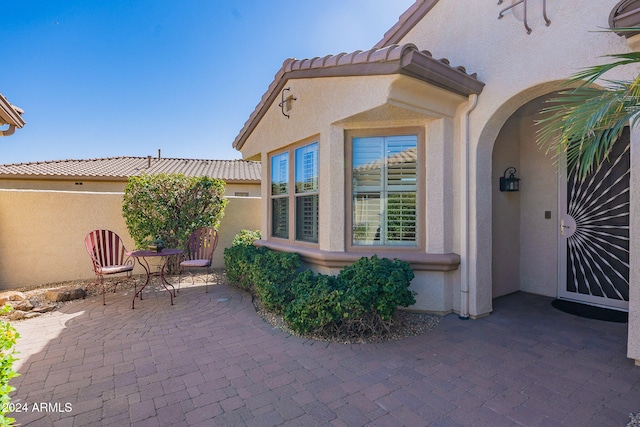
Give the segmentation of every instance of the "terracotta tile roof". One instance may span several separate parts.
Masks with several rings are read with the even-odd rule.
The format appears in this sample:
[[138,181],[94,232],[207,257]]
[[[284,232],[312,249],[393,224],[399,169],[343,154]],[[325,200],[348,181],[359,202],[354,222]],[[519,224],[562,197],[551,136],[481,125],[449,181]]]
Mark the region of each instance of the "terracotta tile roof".
[[74,160],[62,160],[0,165],[0,178],[42,178],[63,177],[106,179],[123,180],[130,176],[145,174],[172,173],[182,173],[189,176],[206,176],[223,179],[227,182],[254,182],[259,183],[261,179],[261,167],[260,162],[237,160],[217,160],[195,159],[165,158],[129,157],[117,157]]
[[452,92],[467,96],[480,93],[485,84],[478,80],[476,74],[468,74],[463,66],[453,67],[446,58],[440,59],[433,58],[430,52],[425,50],[421,51],[412,43],[401,45],[392,45],[381,48],[375,48],[365,51],[358,51],[303,60],[287,59],[274,78],[268,89],[233,143],[233,147],[240,150],[248,137],[289,80],[303,78],[358,76],[403,74],[443,88]]

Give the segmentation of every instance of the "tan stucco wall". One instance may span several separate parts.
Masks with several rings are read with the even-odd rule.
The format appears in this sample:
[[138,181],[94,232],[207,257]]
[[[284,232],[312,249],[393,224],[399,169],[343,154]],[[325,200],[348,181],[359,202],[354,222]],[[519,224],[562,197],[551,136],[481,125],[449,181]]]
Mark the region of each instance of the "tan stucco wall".
[[0,179],[0,189],[26,189],[49,190],[72,191],[87,191],[110,192],[122,192],[126,185],[126,181],[89,180],[48,179],[31,179],[9,178]]
[[[115,192],[41,191],[27,190],[0,190],[0,289],[33,286],[70,280],[92,278],[94,273],[84,245],[84,237],[90,231],[97,228],[111,229],[121,236],[128,250],[133,250],[135,246],[127,231],[121,211],[123,193]],[[260,221],[260,199],[249,197],[228,197],[229,201],[220,228],[219,244],[214,256],[214,268],[224,267],[223,248],[230,246],[234,235],[243,228],[258,229]],[[135,273],[143,273],[140,268],[136,267]]]
[[[559,180],[554,159],[536,145],[534,120],[540,117],[534,114],[535,107],[519,116],[520,167],[518,171],[521,178],[522,191],[520,193],[520,290],[531,293],[553,297],[558,295],[558,202]],[[545,218],[545,211],[550,211],[550,218]],[[566,192],[566,181],[564,187]]]
[[[119,192],[123,192],[127,184],[126,180],[107,180],[93,179],[89,180],[77,179],[35,179],[13,178],[0,178],[0,189],[25,189],[48,190],[78,191]],[[228,182],[225,187],[225,195],[229,196],[233,196],[235,192],[248,192],[250,197],[260,197],[260,182],[256,183]]]
[[[492,180],[494,187],[492,192],[493,202],[492,226],[494,230],[492,244],[493,258],[492,263],[492,292],[494,297],[506,295],[520,290],[520,265],[521,261],[520,242],[521,192],[505,192],[495,191],[500,178],[508,167],[516,167],[518,176],[522,175],[520,164],[520,142],[518,137],[520,121],[515,118],[507,122],[499,134],[494,147],[493,156],[493,169]],[[523,189],[526,188],[526,183],[522,183]]]

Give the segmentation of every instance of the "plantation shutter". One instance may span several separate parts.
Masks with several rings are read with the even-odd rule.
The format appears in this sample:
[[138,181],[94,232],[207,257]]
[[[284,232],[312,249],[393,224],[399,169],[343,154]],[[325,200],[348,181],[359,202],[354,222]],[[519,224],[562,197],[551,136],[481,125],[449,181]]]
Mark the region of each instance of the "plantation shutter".
[[289,191],[289,179],[288,175],[289,163],[289,153],[283,153],[272,157],[271,166],[271,193],[272,197],[271,204],[271,234],[275,237],[288,238],[289,232],[289,199],[288,195]]
[[416,235],[417,147],[417,137],[413,135],[402,136],[354,138],[352,143],[353,161],[353,218],[352,241],[354,245],[416,245]]
[[319,202],[318,189],[318,144],[317,142],[295,150],[295,156],[296,168],[295,172],[296,180],[296,217],[295,221],[296,235],[296,240],[315,243],[318,243],[318,206]]
[[416,236],[416,216],[417,150],[417,141],[415,136],[403,136],[401,137],[390,137],[386,139],[387,171],[387,208],[386,215],[387,235],[386,233],[387,243],[396,243],[415,242]]

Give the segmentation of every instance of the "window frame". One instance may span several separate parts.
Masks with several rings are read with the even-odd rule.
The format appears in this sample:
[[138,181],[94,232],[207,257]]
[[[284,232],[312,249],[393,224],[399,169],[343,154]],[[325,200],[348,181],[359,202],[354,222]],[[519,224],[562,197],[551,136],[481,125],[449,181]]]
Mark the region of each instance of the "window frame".
[[[268,238],[277,241],[285,242],[292,244],[307,246],[315,248],[319,247],[319,241],[320,237],[319,226],[320,221],[319,205],[320,193],[319,186],[320,164],[320,140],[319,136],[314,136],[272,152],[268,154]],[[299,198],[313,195],[317,196],[318,213],[316,226],[317,234],[317,241],[313,242],[304,240],[299,240],[296,235],[297,231],[297,220],[296,203]],[[298,191],[296,187],[296,171],[297,165],[296,150],[313,145],[317,144],[317,161],[316,165],[317,171],[316,189],[312,191]],[[288,181],[288,193],[285,195],[272,195],[272,178],[273,158],[288,152],[288,169],[287,173]],[[284,197],[288,198],[288,237],[273,236],[273,200]]]
[[[345,247],[347,252],[383,252],[388,251],[411,252],[424,252],[426,245],[426,187],[425,130],[421,127],[403,127],[399,128],[390,128],[345,130]],[[402,245],[398,244],[382,245],[362,245],[354,244],[353,237],[353,217],[354,213],[353,194],[353,139],[358,138],[389,137],[415,135],[417,140],[416,179],[416,234],[415,245]]]

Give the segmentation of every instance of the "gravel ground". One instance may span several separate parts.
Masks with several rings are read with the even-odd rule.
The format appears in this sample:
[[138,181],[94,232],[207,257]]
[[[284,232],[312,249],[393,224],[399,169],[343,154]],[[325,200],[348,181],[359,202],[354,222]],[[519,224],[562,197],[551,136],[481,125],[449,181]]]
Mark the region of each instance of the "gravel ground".
[[391,331],[387,334],[358,339],[339,337],[331,337],[316,335],[301,335],[289,329],[281,316],[267,311],[261,306],[258,300],[254,299],[254,305],[258,314],[268,323],[272,326],[282,330],[292,335],[322,341],[329,341],[344,344],[378,343],[380,342],[401,340],[405,338],[422,334],[434,328],[439,324],[441,317],[424,313],[415,313],[399,310],[397,311]]
[[630,421],[627,425],[627,427],[640,427],[640,412],[633,414],[630,414]]

